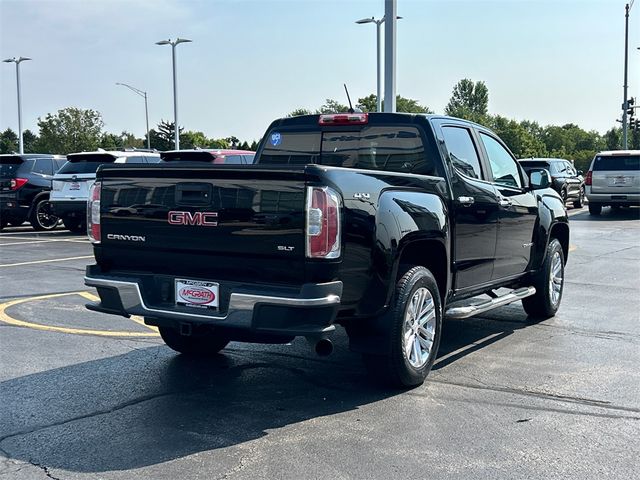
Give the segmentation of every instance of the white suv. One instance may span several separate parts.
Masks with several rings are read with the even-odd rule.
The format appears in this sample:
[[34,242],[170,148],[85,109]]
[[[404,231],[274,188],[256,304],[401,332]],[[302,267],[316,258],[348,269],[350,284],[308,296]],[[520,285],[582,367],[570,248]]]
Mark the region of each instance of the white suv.
[[593,215],[600,215],[603,206],[610,206],[614,207],[640,205],[640,150],[620,150],[618,151],[604,151],[597,154],[593,160],[585,179],[586,196],[589,202],[589,212]]
[[141,150],[121,151],[107,151],[100,149],[95,152],[84,152],[67,155],[67,163],[54,175],[50,201],[53,210],[57,216],[61,218],[66,228],[73,232],[80,233],[86,230],[86,208],[89,189],[95,181],[97,168],[102,164],[109,163],[136,163],[143,164],[160,162],[160,153]]

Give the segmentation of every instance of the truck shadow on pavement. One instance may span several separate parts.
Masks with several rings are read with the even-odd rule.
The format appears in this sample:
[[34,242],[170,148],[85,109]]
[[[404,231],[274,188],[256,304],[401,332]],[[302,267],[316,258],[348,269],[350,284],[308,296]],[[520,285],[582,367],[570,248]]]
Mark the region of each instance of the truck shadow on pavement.
[[[134,469],[166,462],[193,454],[241,444],[268,435],[269,431],[309,420],[359,409],[402,393],[376,386],[367,376],[358,356],[348,351],[346,337],[342,331],[337,336],[335,354],[327,358],[316,358],[303,340],[288,346],[233,345],[212,360],[192,359],[175,354],[166,347],[156,345],[140,348],[141,342],[129,344],[138,348],[124,354],[68,366],[5,381],[0,384],[0,454],[42,467],[80,472],[102,472]],[[514,307],[506,309],[504,316],[517,318],[509,321],[493,320],[449,321],[445,324],[440,359],[435,366],[441,379],[446,365],[501,339],[527,324],[523,312]],[[327,431],[316,423],[309,431],[310,439]]]
[[636,220],[640,219],[640,208],[632,207],[627,208],[613,209],[609,207],[605,207],[600,215],[591,215],[587,210],[571,216],[569,222],[580,221],[607,222],[610,221],[621,221]]

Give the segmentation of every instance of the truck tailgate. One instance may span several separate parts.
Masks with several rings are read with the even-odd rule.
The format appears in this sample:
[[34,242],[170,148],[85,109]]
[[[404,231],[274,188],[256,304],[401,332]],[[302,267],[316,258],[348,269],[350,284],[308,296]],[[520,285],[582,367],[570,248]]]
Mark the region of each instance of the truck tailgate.
[[101,264],[111,269],[180,275],[185,270],[198,277],[253,282],[276,280],[284,284],[301,283],[304,277],[305,243],[305,167],[284,169],[257,167],[233,167],[189,164],[184,166],[168,165],[103,167],[98,176],[102,183],[101,204],[101,244],[96,253]]

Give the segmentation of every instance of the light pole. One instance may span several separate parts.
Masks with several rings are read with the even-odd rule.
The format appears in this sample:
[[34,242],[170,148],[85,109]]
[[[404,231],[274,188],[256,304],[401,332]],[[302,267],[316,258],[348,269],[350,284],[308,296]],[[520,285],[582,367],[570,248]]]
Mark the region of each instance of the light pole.
[[119,85],[127,87],[135,93],[143,97],[145,104],[146,127],[147,135],[147,149],[151,149],[150,143],[149,124],[148,113],[147,96],[147,92],[141,90],[124,83],[116,82],[116,85]]
[[628,96],[628,31],[629,13],[633,5],[635,0],[631,0],[631,2],[625,5],[625,36],[624,69],[623,103],[622,105],[623,111],[622,123],[623,129],[623,149],[628,149],[628,129],[627,112],[629,108],[627,94]]
[[[377,99],[376,112],[382,112],[382,85],[381,78],[382,74],[381,67],[382,69],[381,48],[381,27],[386,18],[376,19],[372,17],[370,18],[366,18],[356,21],[357,24],[361,24],[376,23],[376,28],[377,48],[376,52],[377,64]],[[398,20],[403,17],[397,16]]]
[[390,19],[385,24],[385,98],[384,111],[392,113],[396,111],[396,50],[397,0],[385,0],[385,18]]
[[172,49],[172,56],[173,78],[174,114],[174,129],[175,137],[174,143],[176,151],[179,149],[179,133],[178,118],[177,95],[177,87],[176,64],[176,59],[175,48],[178,44],[183,43],[192,42],[188,39],[184,39],[178,38],[173,41],[169,39],[157,42],[156,41],[156,45],[171,45]]
[[22,122],[21,97],[20,74],[20,63],[23,61],[31,60],[31,58],[25,57],[21,57],[17,58],[13,57],[8,59],[3,60],[3,62],[8,63],[15,63],[16,65],[17,96],[18,118],[19,151],[20,155],[24,153],[23,141]]

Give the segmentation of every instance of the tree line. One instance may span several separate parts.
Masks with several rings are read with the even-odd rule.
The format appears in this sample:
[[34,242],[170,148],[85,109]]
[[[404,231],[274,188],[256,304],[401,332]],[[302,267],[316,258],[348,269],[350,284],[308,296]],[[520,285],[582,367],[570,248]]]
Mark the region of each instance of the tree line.
[[[101,114],[95,110],[69,107],[60,110],[54,114],[48,114],[43,118],[38,118],[39,133],[35,134],[29,129],[23,131],[23,144],[25,153],[40,153],[63,154],[85,151],[94,151],[100,148],[107,150],[127,148],[147,148],[147,138],[140,138],[125,130],[119,134],[105,131]],[[234,136],[222,138],[210,138],[200,131],[185,130],[179,127],[180,146],[185,149],[200,148],[256,150],[258,141],[242,141]],[[161,120],[157,127],[149,130],[150,147],[159,151],[174,149],[174,123]],[[0,134],[0,153],[18,152],[18,135],[12,129],[8,128]]]
[[[444,110],[445,114],[477,122],[494,130],[505,142],[517,158],[542,157],[554,157],[572,160],[578,169],[586,170],[593,156],[600,150],[615,150],[621,148],[621,127],[615,127],[602,134],[594,130],[586,130],[573,123],[562,125],[542,125],[532,120],[519,121],[496,114],[489,113],[489,90],[484,82],[462,79],[453,88],[451,97]],[[101,114],[95,110],[70,107],[38,119],[38,135],[26,129],[23,133],[24,153],[40,152],[45,153],[64,154],[98,149],[143,148],[147,145],[146,138],[140,138],[126,131],[117,134],[105,131]],[[260,140],[242,141],[234,136],[222,138],[207,137],[203,132],[187,130],[179,126],[180,148],[235,148],[255,151]],[[163,120],[149,132],[151,148],[161,151],[173,149],[175,123]],[[333,99],[328,99],[318,109],[299,108],[291,112],[287,116],[347,112],[350,107]],[[397,95],[396,108],[398,112],[417,113],[434,113],[431,109],[415,100]],[[18,150],[18,139],[14,130],[8,129],[0,133],[0,153],[10,153]],[[377,98],[375,93],[358,99],[355,107],[364,112],[375,112]],[[640,132],[634,129],[630,133],[630,148],[640,149]]]

